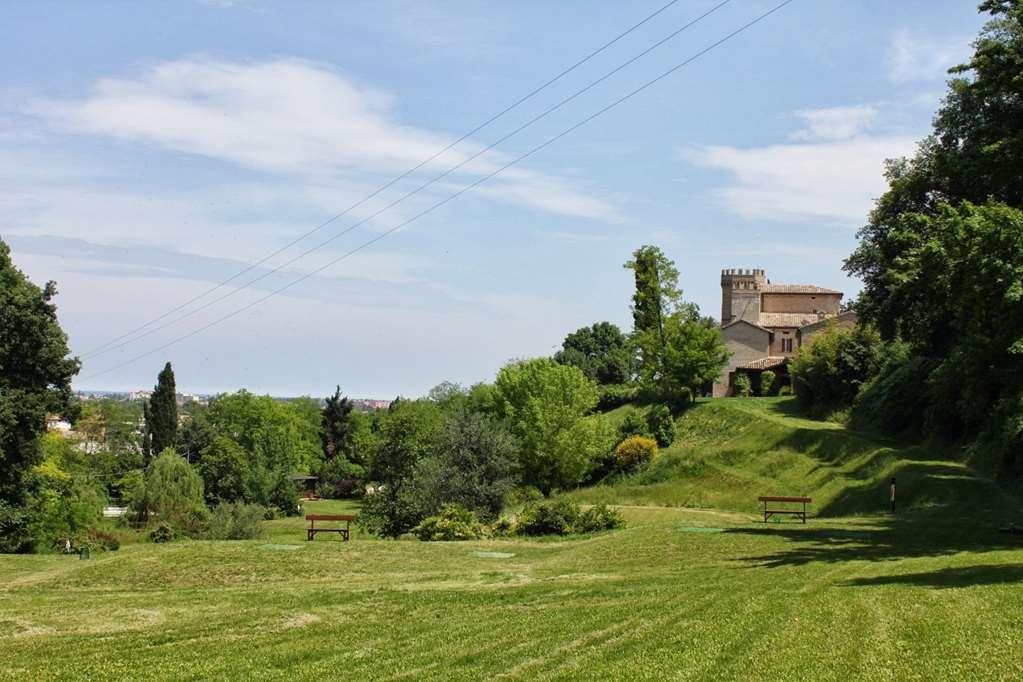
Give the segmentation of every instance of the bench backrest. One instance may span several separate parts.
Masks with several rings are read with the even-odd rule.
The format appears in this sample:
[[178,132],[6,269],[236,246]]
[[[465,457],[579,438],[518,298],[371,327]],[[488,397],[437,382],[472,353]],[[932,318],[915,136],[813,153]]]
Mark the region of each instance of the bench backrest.
[[812,502],[811,498],[807,497],[774,496],[760,496],[757,501],[766,502],[770,501],[777,502],[789,502],[808,503]]
[[308,520],[337,521],[354,521],[357,517],[354,515],[341,515],[319,514],[309,514],[304,517]]

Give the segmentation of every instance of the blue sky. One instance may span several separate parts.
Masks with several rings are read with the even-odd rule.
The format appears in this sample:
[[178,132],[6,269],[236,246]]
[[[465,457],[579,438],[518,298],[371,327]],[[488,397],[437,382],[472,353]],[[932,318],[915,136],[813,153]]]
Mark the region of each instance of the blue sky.
[[[346,253],[491,172],[767,10],[774,2],[736,0],[561,109],[395,207],[370,218],[382,207],[480,150],[720,2],[681,0],[646,25],[418,172],[240,280],[264,279],[182,320],[177,319],[209,298],[164,319],[166,327],[105,354],[86,356],[77,389],[130,389],[150,386],[164,361],[173,361],[181,390],[210,392],[242,388],[281,395],[326,394],[337,384],[356,396],[419,395],[444,379],[466,384],[489,379],[508,359],[549,354],[577,327],[606,319],[628,328],[631,281],[622,264],[640,244],[657,244],[677,262],[685,295],[718,317],[720,269],[763,267],[774,281],[821,284],[854,294],[859,286],[840,270],[872,201],[883,190],[882,159],[907,154],[927,131],[950,65],[962,60],[983,20],[972,1],[797,0],[753,28],[520,164],[284,292],[190,338],[113,371],[104,371],[179,338]],[[80,356],[178,306],[343,210],[445,146],[666,2],[280,2],[223,0],[200,2],[4,3],[0,13],[0,230],[19,266],[36,281],[58,280],[60,320]],[[274,275],[270,269],[362,220],[363,224]]]

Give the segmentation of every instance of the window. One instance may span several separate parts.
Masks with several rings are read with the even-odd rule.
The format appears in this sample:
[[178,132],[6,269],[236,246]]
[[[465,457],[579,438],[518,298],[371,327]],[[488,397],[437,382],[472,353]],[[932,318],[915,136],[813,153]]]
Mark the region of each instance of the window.
[[792,352],[793,346],[793,338],[782,338],[782,352]]

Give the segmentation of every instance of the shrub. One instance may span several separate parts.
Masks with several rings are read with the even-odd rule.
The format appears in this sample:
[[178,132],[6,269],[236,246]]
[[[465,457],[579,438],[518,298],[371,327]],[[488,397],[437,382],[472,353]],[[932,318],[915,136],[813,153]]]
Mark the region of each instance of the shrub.
[[160,543],[171,542],[175,537],[175,533],[172,527],[167,522],[162,522],[150,532],[150,537],[153,542]]
[[412,531],[421,541],[457,541],[481,539],[489,535],[490,531],[485,525],[481,523],[473,512],[458,505],[450,504],[444,506],[439,514],[425,518]]
[[507,496],[508,503],[512,505],[519,505],[542,501],[544,496],[540,490],[533,486],[522,486],[513,489]]
[[253,539],[264,537],[265,533],[262,523],[264,519],[266,511],[262,506],[254,504],[223,502],[213,508],[206,522],[202,535],[203,539],[218,540],[236,540]]
[[743,397],[749,397],[752,393],[752,386],[748,374],[740,373],[735,376],[733,383],[736,395]]
[[342,499],[363,496],[365,489],[366,472],[364,466],[352,463],[342,455],[336,455],[331,459],[325,462],[318,471],[319,481],[317,487],[317,494],[321,497],[331,499]]
[[633,384],[612,384],[612,385],[599,386],[597,408],[600,411],[608,411],[626,404],[636,401],[639,394],[639,390],[637,386]]
[[760,395],[765,396],[771,395],[771,391],[775,386],[776,374],[771,370],[764,370],[760,376]]
[[625,471],[633,470],[647,464],[655,459],[658,453],[658,446],[655,440],[639,436],[632,436],[621,443],[614,449],[619,468]]
[[108,551],[117,551],[120,547],[120,539],[113,533],[97,528],[89,528],[75,539],[73,545],[79,548],[88,548],[91,552]]
[[618,428],[619,442],[633,436],[649,436],[651,435],[646,421],[638,410],[632,409],[625,416]]
[[604,505],[595,506],[583,512],[578,505],[567,500],[556,500],[540,504],[529,505],[519,514],[514,527],[515,534],[528,536],[561,535],[595,532],[625,527],[625,521],[618,511]]
[[677,436],[677,428],[672,414],[669,408],[664,405],[659,405],[652,408],[647,416],[647,423],[650,435],[654,438],[661,447],[665,447],[670,446]]
[[625,520],[619,511],[603,504],[589,508],[581,514],[575,532],[586,533],[625,528]]
[[510,519],[502,517],[497,520],[492,524],[491,529],[492,534],[496,537],[506,537],[512,535],[515,528],[513,523]]
[[792,389],[790,385],[782,385],[778,391],[778,396],[788,396],[792,395]]
[[869,327],[840,328],[831,323],[823,333],[814,336],[810,342],[800,347],[789,364],[795,394],[800,404],[811,416],[822,417],[837,410],[851,406],[863,385],[878,374],[885,362],[889,350],[876,331]]
[[519,535],[535,536],[552,535],[565,535],[574,532],[580,517],[580,509],[578,505],[567,500],[557,500],[527,505],[520,513],[516,519],[515,532]]

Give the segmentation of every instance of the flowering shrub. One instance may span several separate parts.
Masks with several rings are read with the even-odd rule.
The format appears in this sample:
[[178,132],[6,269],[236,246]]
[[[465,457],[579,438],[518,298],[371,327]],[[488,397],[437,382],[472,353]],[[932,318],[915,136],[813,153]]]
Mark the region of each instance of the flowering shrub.
[[615,449],[615,453],[618,464],[621,469],[626,471],[635,469],[650,463],[658,456],[658,443],[652,439],[641,436],[633,436],[621,442]]

